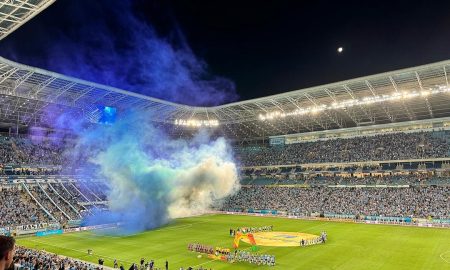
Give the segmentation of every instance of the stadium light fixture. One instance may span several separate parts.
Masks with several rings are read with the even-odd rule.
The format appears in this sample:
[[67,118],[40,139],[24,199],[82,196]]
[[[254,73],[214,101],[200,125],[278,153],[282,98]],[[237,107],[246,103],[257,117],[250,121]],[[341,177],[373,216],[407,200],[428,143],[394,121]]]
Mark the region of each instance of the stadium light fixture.
[[191,127],[214,127],[219,126],[219,121],[214,119],[210,120],[206,120],[190,119],[176,119],[174,122],[175,125]]
[[396,101],[402,99],[409,99],[417,97],[422,97],[427,98],[428,96],[443,93],[450,93],[450,87],[441,85],[429,90],[415,91],[406,92],[406,91],[399,92],[395,92],[389,95],[385,94],[381,95],[370,96],[358,99],[351,99],[345,100],[338,102],[334,102],[329,105],[325,105],[325,104],[313,106],[312,107],[300,108],[289,112],[281,111],[275,111],[269,112],[265,114],[259,114],[259,119],[262,121],[274,119],[279,118],[283,118],[287,116],[293,116],[309,114],[316,114],[328,110],[344,109],[356,106],[365,105],[369,105],[384,102]]

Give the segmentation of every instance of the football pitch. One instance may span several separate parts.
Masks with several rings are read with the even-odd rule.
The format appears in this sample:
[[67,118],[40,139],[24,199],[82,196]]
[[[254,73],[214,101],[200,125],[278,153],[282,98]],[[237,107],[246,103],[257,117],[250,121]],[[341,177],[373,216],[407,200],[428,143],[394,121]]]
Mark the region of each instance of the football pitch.
[[[118,236],[104,235],[97,232],[84,232],[38,237],[19,238],[17,244],[97,263],[98,258],[104,258],[106,266],[112,266],[115,257],[127,270],[133,262],[139,263],[142,257],[147,260],[154,259],[157,267],[164,269],[165,260],[169,260],[169,268],[178,270],[181,266],[185,268],[189,266],[216,269],[371,269],[450,269],[450,229],[444,229],[359,224],[351,223],[284,219],[280,218],[222,215],[207,215],[198,217],[179,219],[164,227],[129,236]],[[258,266],[243,262],[233,264],[209,259],[204,255],[199,259],[197,253],[188,251],[187,245],[194,242],[218,247],[231,248],[233,239],[229,234],[229,229],[244,226],[263,226],[273,225],[274,231],[299,232],[320,235],[321,230],[328,233],[328,243],[305,247],[275,247],[261,246],[258,253],[276,255],[276,267]],[[250,249],[250,245],[241,241],[240,249]],[[94,250],[92,255],[87,254],[88,249]]]

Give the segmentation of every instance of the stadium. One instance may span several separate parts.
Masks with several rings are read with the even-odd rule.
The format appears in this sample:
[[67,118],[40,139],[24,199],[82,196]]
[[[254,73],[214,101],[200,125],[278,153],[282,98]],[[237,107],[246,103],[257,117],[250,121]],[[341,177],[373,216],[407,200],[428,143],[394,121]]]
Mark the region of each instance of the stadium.
[[[132,92],[19,63],[0,56],[0,235],[13,236],[17,245],[12,260],[14,269],[364,269],[446,269],[450,267],[450,110],[449,60],[253,99],[212,106],[192,106]],[[0,41],[52,4],[55,0],[24,0],[20,1],[0,1]]]

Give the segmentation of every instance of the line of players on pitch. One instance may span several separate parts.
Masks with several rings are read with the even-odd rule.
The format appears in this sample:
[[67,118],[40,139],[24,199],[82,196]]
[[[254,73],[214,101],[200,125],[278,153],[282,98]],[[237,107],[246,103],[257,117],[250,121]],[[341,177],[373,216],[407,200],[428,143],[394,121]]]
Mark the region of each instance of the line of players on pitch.
[[[240,227],[235,230],[231,228],[230,227],[229,234],[230,236],[234,237],[236,234],[236,232],[248,233],[265,232],[272,232],[273,230],[273,225],[269,225],[271,226],[251,227]],[[326,231],[322,231],[320,236],[310,239],[301,239],[300,243],[299,243],[301,247],[312,245],[324,243],[326,243],[327,239],[327,235]]]
[[316,237],[317,238],[307,239],[302,239],[300,242],[300,246],[304,247],[306,246],[313,245],[317,244],[326,243],[327,239],[327,235],[326,231],[322,231],[320,236]]
[[233,237],[236,235],[236,232],[247,233],[265,232],[269,232],[273,231],[273,225],[269,225],[271,226],[252,227],[240,227],[235,230],[235,229],[230,228],[229,235]]
[[258,265],[262,265],[275,266],[275,256],[273,255],[264,254],[252,253],[248,251],[240,250],[235,250],[233,253],[230,249],[210,246],[197,243],[192,243],[188,244],[188,251],[203,253],[208,255],[208,257],[218,259],[225,261],[229,263],[240,262],[245,262]]

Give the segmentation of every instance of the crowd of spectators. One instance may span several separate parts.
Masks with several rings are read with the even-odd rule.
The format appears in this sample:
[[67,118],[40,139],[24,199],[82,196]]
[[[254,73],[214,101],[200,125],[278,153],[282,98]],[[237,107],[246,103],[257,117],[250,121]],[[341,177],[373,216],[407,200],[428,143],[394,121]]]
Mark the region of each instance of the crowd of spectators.
[[[160,267],[159,268],[153,259],[147,260],[145,258],[141,258],[139,264],[137,263],[132,263],[130,267],[127,269],[132,270],[159,270],[164,269],[168,270],[169,268],[169,261],[166,259],[164,263],[164,268]],[[116,258],[114,261],[114,268],[119,268],[120,270],[124,270],[125,268],[122,263],[121,265],[120,263],[120,268],[118,262]],[[103,266],[103,259],[99,258],[99,264]]]
[[372,175],[374,176],[367,175],[358,177],[356,176],[328,176],[304,177],[304,183],[310,185],[321,185],[319,184],[328,185],[425,185],[429,184],[434,183],[433,180],[442,179],[443,182],[446,181],[450,184],[450,177],[440,177],[423,175],[409,174],[404,174],[400,175]]
[[282,146],[237,148],[235,152],[242,165],[247,166],[278,165],[315,163],[338,162],[353,162],[377,160],[396,160],[447,157],[450,149],[448,144],[444,139],[433,137],[431,132],[425,132],[421,133],[401,133],[358,137],[341,139],[333,139],[320,141],[291,144]]
[[413,186],[442,185],[450,185],[450,176],[446,175],[434,175],[411,173],[409,174],[396,174],[392,175],[386,174],[376,174],[372,175],[366,174],[353,175],[349,174],[337,175],[313,175],[305,174],[297,175],[294,177],[274,177],[270,176],[262,177],[252,177],[246,176],[241,179],[241,185],[247,186],[252,185],[293,185],[316,186],[330,186],[339,185],[343,186],[362,185],[375,186],[373,185],[402,186],[406,185]]
[[47,184],[47,189],[45,190],[44,191],[57,206],[63,211],[73,220],[80,219],[80,215],[76,209],[74,209],[74,206],[69,203],[66,199],[59,194],[56,190],[52,189],[52,186],[48,185]]
[[36,186],[28,186],[28,189],[36,200],[40,201],[39,202],[49,213],[56,221],[61,223],[65,223],[68,219],[60,209],[54,202],[50,200],[48,196],[45,193],[39,186],[35,185]]
[[34,164],[59,165],[63,163],[63,154],[65,146],[59,142],[55,142],[48,140],[38,140],[40,141],[33,140],[29,137],[9,137],[0,135],[0,164],[28,164],[26,165]]
[[70,203],[72,206],[76,208],[79,213],[80,213],[86,210],[87,209],[83,206],[78,203],[83,201],[80,199],[81,195],[82,194],[76,193],[73,194],[69,192],[67,188],[64,187],[62,183],[50,183],[51,187],[53,187],[60,196],[64,197],[66,201]]
[[0,227],[11,227],[15,226],[22,225],[38,224],[44,222],[49,222],[50,220],[43,210],[25,193],[14,187],[10,188],[1,190],[0,195],[0,200],[1,204],[0,211]]
[[36,169],[24,168],[16,169],[9,171],[5,171],[4,167],[0,167],[0,175],[31,175],[33,176],[38,175],[42,176],[53,175],[59,175],[61,171],[61,169],[46,168],[40,168]]
[[[419,186],[432,178],[413,175],[351,177],[321,176],[308,176],[298,180],[312,187],[307,188],[258,185],[242,187],[236,194],[226,199],[221,209],[236,211],[251,209],[278,210],[297,215],[309,215],[313,213],[350,215],[433,218],[450,218],[450,185]],[[235,151],[242,165],[248,166],[367,161],[372,160],[392,160],[447,157],[450,151],[449,145],[445,140],[435,137],[430,133],[399,133],[391,134],[300,143],[278,147],[240,148]],[[80,202],[96,202],[108,200],[104,192],[107,188],[104,184],[80,182],[75,184],[66,182],[43,185],[26,185],[33,196],[58,222],[63,223],[80,218],[80,214],[95,206],[82,206]],[[26,168],[13,170],[13,174],[24,175],[54,175],[60,173],[60,169],[55,169],[64,163],[63,153],[66,146],[48,140],[36,142],[30,138],[10,137],[0,136],[0,175],[5,173],[1,167],[5,164],[26,165],[53,165],[46,169],[34,169]],[[27,192],[13,186],[0,191],[0,228],[36,225],[53,221],[50,217]],[[16,269],[99,269],[99,266],[44,252],[18,247],[14,261]],[[242,253],[238,256],[229,257],[230,261],[248,261],[252,263],[274,265],[275,259],[266,255],[257,258]],[[377,185],[390,185],[397,184],[406,184],[415,186],[400,188],[332,188],[325,185]],[[283,183],[297,180],[279,179],[276,182]],[[134,264],[132,269],[141,269],[143,264],[141,260],[141,268]],[[270,173],[276,173],[282,169],[273,169]]]
[[[64,183],[58,183],[48,184],[47,189],[42,185],[29,186],[29,189],[33,195],[55,218],[59,222],[67,222],[67,220],[77,220],[81,218],[80,215],[88,213],[88,206],[83,206],[78,203],[81,202],[86,202],[86,198],[88,198],[90,202],[98,202],[102,200],[101,198],[107,199],[105,193],[98,186],[94,190],[100,193],[95,193],[85,184],[80,181],[75,184],[66,182]],[[94,183],[90,183],[89,186],[94,186]],[[92,206],[96,208],[100,206]]]
[[[415,133],[405,133],[385,134],[348,138],[340,138],[311,142],[307,142],[271,147],[250,147],[236,148],[237,159],[245,166],[278,165],[335,162],[348,162],[378,160],[394,160],[445,157],[449,156],[450,145],[442,138],[434,136],[432,132],[417,132]],[[70,142],[62,143],[60,141],[44,140],[35,141],[29,137],[12,137],[0,136],[0,164],[9,164],[30,165],[34,164],[57,165],[64,164],[64,152]],[[53,169],[51,170],[22,170],[14,172],[21,174],[40,174],[59,173]]]
[[45,269],[57,269],[80,270],[92,270],[103,269],[100,266],[84,262],[67,257],[65,257],[43,251],[35,250],[19,246],[16,247],[15,255],[13,261],[14,265],[14,269],[22,270]]
[[313,213],[356,215],[404,217],[416,217],[425,218],[429,217],[440,218],[450,218],[450,186],[411,187],[407,188],[340,188],[318,187],[313,188],[252,186],[253,187],[242,187],[240,191],[226,200],[222,206],[222,210],[271,209],[306,215]]
[[[66,270],[100,270],[105,268],[112,269],[112,267],[105,267],[103,258],[98,259],[99,264],[94,264],[71,258],[47,252],[44,250],[31,249],[16,245],[14,258],[13,259],[13,263],[14,269],[21,270],[47,269],[51,270],[55,269]],[[143,257],[138,265],[138,263],[133,263],[126,267],[114,260],[114,268],[123,270],[127,269],[134,270],[155,270],[168,269],[168,261],[165,262],[165,267],[156,267],[154,260],[149,260],[147,263]],[[207,268],[200,267],[195,269],[207,270]],[[193,269],[195,268],[189,267],[188,269]]]
[[[0,188],[0,199],[1,203],[0,212],[0,228],[5,229],[16,227],[20,225],[28,225],[57,222],[63,225],[70,220],[79,220],[84,216],[90,213],[89,208],[92,207],[101,209],[103,205],[84,206],[80,204],[84,198],[79,192],[79,181],[76,185],[66,182],[64,183],[18,184],[11,184],[5,185]],[[93,190],[100,193],[92,193],[91,196],[98,198],[97,201],[101,199],[105,200],[106,196],[102,190],[103,184],[97,184]],[[46,211],[41,208],[44,207]],[[30,193],[27,192],[27,188]]]

